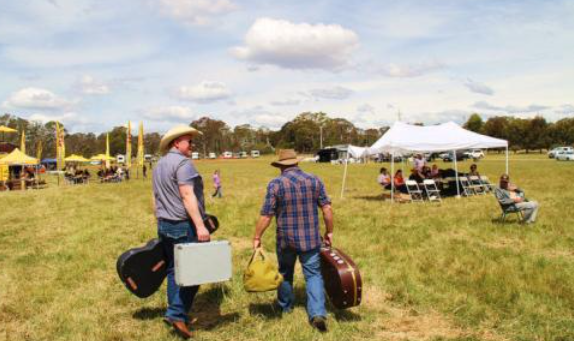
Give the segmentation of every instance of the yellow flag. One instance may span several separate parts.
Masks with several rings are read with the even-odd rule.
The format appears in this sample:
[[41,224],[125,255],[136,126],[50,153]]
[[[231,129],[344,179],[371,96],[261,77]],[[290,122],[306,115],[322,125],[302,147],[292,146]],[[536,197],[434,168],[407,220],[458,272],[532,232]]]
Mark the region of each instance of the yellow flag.
[[131,166],[131,156],[132,152],[131,143],[131,123],[129,120],[128,123],[126,138],[126,158],[125,156],[126,167],[129,169]]
[[110,156],[109,139],[109,133],[106,133],[106,158],[105,162],[106,168],[109,168],[110,166]]
[[41,160],[43,149],[42,141],[40,140],[38,140],[37,149],[37,153],[36,155],[38,160]]
[[26,139],[25,130],[22,130],[21,139],[20,151],[25,154],[26,154]]
[[62,162],[64,163],[64,160],[66,156],[65,141],[65,130],[63,126],[62,126],[60,130],[60,145]]
[[144,161],[144,152],[143,137],[144,131],[143,126],[143,122],[140,122],[139,127],[138,139],[137,160],[138,167],[143,167]]
[[61,144],[60,140],[61,136],[59,123],[57,121],[56,124],[55,140],[56,144],[56,156],[57,166],[58,170],[61,170],[63,166],[63,159],[61,151]]

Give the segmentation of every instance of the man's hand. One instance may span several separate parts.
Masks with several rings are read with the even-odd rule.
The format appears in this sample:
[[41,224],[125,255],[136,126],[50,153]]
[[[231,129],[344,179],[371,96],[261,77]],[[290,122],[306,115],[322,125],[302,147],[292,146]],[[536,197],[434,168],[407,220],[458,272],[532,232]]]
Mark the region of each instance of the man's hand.
[[200,242],[209,242],[210,240],[210,234],[206,227],[204,226],[200,226],[202,227],[197,227],[196,230],[199,243]]
[[330,233],[325,233],[324,236],[324,242],[328,247],[332,246],[333,233],[332,232]]
[[256,237],[254,237],[253,240],[253,249],[257,249],[257,248],[261,247],[261,242],[260,238]]

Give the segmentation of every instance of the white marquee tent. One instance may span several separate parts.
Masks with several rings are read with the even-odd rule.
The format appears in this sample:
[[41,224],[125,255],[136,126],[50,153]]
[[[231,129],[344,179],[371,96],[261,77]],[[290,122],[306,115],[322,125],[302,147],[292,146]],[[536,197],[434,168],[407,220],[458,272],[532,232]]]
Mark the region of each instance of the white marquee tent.
[[[391,173],[394,174],[394,156],[409,153],[438,152],[463,150],[477,148],[506,148],[506,173],[508,173],[508,141],[483,135],[464,129],[454,122],[449,122],[442,124],[431,126],[422,126],[412,125],[401,122],[396,122],[386,133],[366,151],[370,155],[382,153],[387,153],[391,154]],[[458,173],[456,159],[455,157],[455,169]],[[343,195],[344,187],[340,195]],[[457,187],[458,185],[458,174],[457,176]],[[460,193],[458,187],[456,192]]]

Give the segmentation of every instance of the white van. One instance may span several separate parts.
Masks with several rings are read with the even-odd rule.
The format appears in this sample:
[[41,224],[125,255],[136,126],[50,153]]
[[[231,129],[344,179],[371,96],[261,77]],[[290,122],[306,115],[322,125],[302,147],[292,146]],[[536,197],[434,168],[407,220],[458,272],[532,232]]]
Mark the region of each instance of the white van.
[[223,158],[225,159],[229,159],[233,158],[233,153],[229,151],[225,151],[222,155]]
[[118,164],[122,164],[125,163],[125,155],[119,154],[117,155],[116,156],[116,160]]
[[252,150],[251,153],[251,157],[254,158],[258,158],[260,156],[260,152],[257,150]]
[[194,161],[195,160],[199,159],[199,153],[197,152],[192,152],[191,157]]
[[216,153],[212,152],[211,151],[208,155],[208,158],[211,159],[216,159],[217,157]]

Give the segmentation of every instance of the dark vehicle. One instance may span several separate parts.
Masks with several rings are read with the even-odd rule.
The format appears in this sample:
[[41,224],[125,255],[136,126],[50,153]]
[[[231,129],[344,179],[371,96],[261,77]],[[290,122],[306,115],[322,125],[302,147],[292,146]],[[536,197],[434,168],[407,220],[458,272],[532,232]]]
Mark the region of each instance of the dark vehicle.
[[335,148],[324,148],[326,149],[322,149],[317,152],[317,156],[319,157],[318,162],[330,162],[333,160],[338,160],[339,156],[338,150]]
[[[443,162],[450,162],[454,161],[454,154],[453,152],[449,152],[442,155]],[[461,151],[457,151],[456,154],[456,159],[457,161],[461,161],[465,160],[469,158],[468,155]]]

